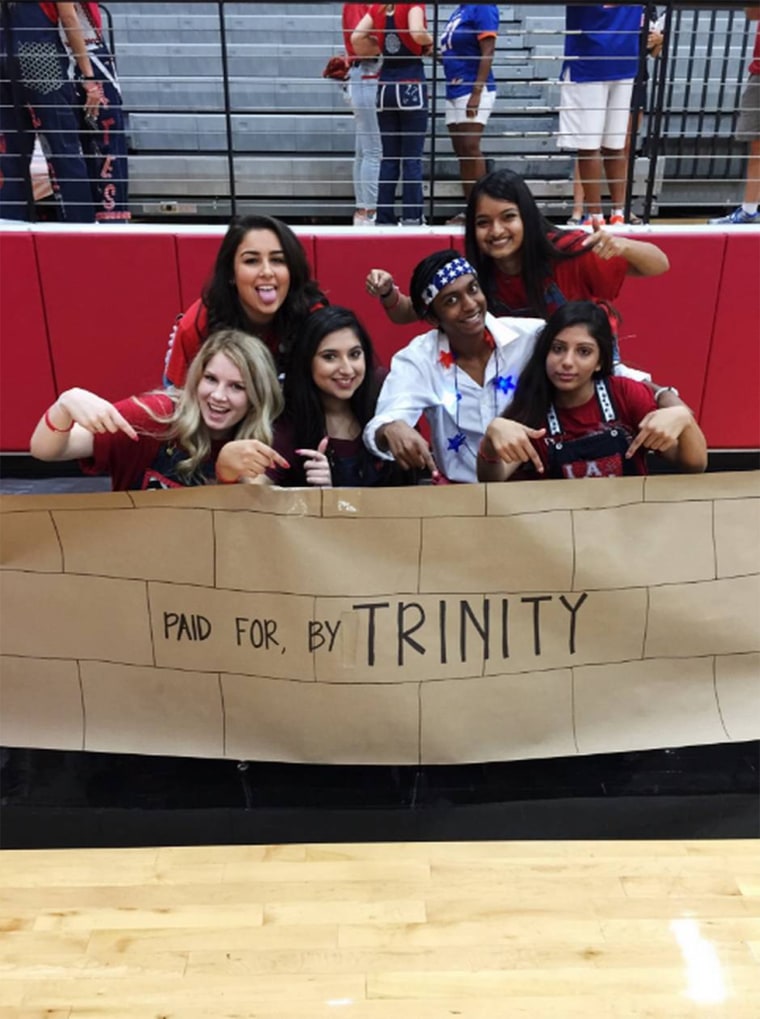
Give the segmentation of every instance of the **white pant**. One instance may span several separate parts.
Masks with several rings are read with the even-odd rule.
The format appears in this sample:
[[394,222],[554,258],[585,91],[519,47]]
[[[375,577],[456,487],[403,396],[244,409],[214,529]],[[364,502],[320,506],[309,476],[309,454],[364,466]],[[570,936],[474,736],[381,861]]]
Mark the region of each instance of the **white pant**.
[[574,82],[564,79],[560,84],[559,131],[557,141],[559,149],[594,151],[602,147],[612,150],[623,150],[625,146],[633,85],[633,79],[596,82]]
[[451,100],[447,99],[445,103],[445,121],[446,125],[462,123],[466,124],[477,123],[483,125],[487,123],[495,103],[496,90],[483,89],[480,93],[480,100],[476,116],[470,118],[467,114],[467,104],[472,93]]

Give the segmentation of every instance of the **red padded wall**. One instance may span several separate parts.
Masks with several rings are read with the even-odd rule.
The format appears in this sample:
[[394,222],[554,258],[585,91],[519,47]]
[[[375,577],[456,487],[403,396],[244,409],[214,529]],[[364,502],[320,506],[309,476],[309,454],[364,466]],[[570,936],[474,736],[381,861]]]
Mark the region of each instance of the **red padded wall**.
[[760,234],[753,232],[746,234],[729,234],[717,306],[711,351],[705,374],[705,391],[702,407],[701,422],[710,446],[718,448],[745,447],[760,448]]
[[19,231],[3,233],[0,243],[0,339],[2,346],[0,360],[0,451],[28,451],[29,438],[42,412],[55,400],[56,394],[48,344],[43,302],[32,233]]
[[177,311],[183,311],[193,303],[200,295],[203,287],[211,273],[223,233],[217,235],[180,235],[176,236],[180,297],[180,306]]
[[[198,234],[141,231],[137,228],[117,233],[4,231],[0,240],[1,331],[0,448],[4,451],[24,451],[36,420],[58,391],[79,384],[113,400],[160,384],[168,333],[175,316],[198,296],[220,243],[221,231]],[[651,237],[670,256],[671,272],[654,279],[627,278],[618,303],[624,316],[620,345],[626,362],[647,368],[659,382],[676,385],[699,415],[712,448],[760,448],[760,287],[760,236],[751,229],[746,232],[656,233]],[[298,233],[316,276],[332,302],[354,307],[369,329],[382,361],[387,364],[392,353],[425,327],[421,324],[399,327],[389,323],[377,300],[367,296],[363,282],[371,267],[388,268],[406,292],[413,267],[425,255],[447,246],[462,247],[462,235],[399,232]]]
[[169,329],[180,303],[174,236],[130,231],[122,235],[89,233],[36,235],[36,246],[45,295],[49,335],[58,387],[62,390],[76,385],[90,389],[107,399],[119,399],[160,385]]
[[628,277],[616,303],[624,318],[620,332],[622,358],[626,363],[649,371],[656,382],[677,386],[683,399],[697,412],[701,405],[704,381],[720,284],[726,237],[721,234],[690,236],[658,233],[652,239],[668,256],[671,268],[665,275],[652,278]]
[[355,311],[368,330],[381,363],[388,365],[392,354],[412,338],[428,328],[421,323],[404,326],[395,325],[389,321],[378,300],[367,293],[365,287],[366,277],[371,268],[382,268],[391,272],[404,293],[408,293],[410,276],[416,264],[429,253],[451,246],[451,238],[430,235],[414,234],[399,230],[400,237],[362,233],[339,236],[317,236],[316,241],[316,256],[315,267],[317,276],[331,303],[348,306]]

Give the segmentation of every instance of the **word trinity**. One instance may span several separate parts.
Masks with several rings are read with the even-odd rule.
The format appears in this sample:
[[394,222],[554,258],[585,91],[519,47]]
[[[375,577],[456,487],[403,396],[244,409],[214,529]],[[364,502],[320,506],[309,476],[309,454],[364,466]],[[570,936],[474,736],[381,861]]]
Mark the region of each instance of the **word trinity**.
[[354,604],[352,610],[367,614],[367,666],[376,665],[378,635],[381,630],[380,640],[385,647],[389,629],[395,641],[397,665],[402,666],[408,663],[412,654],[425,656],[430,650],[445,666],[454,655],[463,663],[476,656],[488,659],[499,656],[503,659],[510,658],[510,638],[513,626],[528,627],[532,637],[534,655],[541,656],[543,630],[549,625],[556,630],[558,609],[567,628],[567,647],[570,655],[576,652],[577,614],[588,597],[584,591],[572,602],[564,596],[540,595],[493,599],[484,596],[474,607],[469,599],[441,599],[432,613],[417,601],[383,601]]

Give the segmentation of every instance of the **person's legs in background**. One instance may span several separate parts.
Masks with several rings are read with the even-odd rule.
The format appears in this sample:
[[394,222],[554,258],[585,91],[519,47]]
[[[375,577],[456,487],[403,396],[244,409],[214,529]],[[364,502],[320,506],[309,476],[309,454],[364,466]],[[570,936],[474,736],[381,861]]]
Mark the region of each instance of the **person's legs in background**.
[[480,178],[486,174],[485,159],[481,150],[481,141],[484,125],[473,121],[472,123],[449,124],[449,130],[453,147],[459,161],[460,175],[465,201],[468,199],[474,184]]
[[737,139],[747,142],[749,147],[742,204],[728,215],[708,220],[711,225],[760,225],[760,75],[751,75],[741,97],[740,114],[737,124],[736,135]]
[[574,226],[582,225],[585,217],[584,214],[585,201],[584,190],[580,177],[578,162],[576,157],[573,169],[573,203],[571,216],[567,221],[567,225]]
[[626,150],[633,84],[632,78],[618,81],[603,82],[605,98],[603,135],[601,141],[601,151],[611,202],[610,223],[614,225],[624,224],[624,212],[627,170]]
[[14,92],[7,59],[0,59],[0,219],[28,221],[34,216],[32,187],[30,168],[35,136],[28,109],[18,101],[14,102]]
[[[96,220],[106,222],[125,222],[131,219],[128,202],[128,162],[125,123],[120,86],[116,77],[115,67],[109,51],[104,46],[88,51],[95,75],[103,88],[106,101],[100,108],[95,123],[88,122],[81,113],[82,129],[80,139],[90,175],[91,187]],[[82,106],[85,98],[83,91],[79,98]]]
[[[468,116],[466,107],[471,95],[466,95],[453,100],[446,100],[446,121],[455,153],[458,159],[460,175],[465,201],[469,199],[474,183],[486,174],[486,163],[481,148],[482,135],[495,101],[495,91],[482,90],[476,117]],[[447,222],[454,223],[464,223],[464,213],[460,214]]]
[[387,104],[393,101],[394,85],[380,86],[383,106],[378,108],[377,117],[381,136],[382,150],[382,158],[380,166],[376,224],[381,225],[395,225],[397,221],[395,210],[395,198],[401,163],[402,126],[399,111],[395,105],[389,108]]
[[418,89],[422,104],[401,110],[402,131],[401,138],[402,211],[402,223],[410,225],[418,225],[423,223],[423,184],[422,157],[428,123],[427,94],[427,85],[421,82]]
[[23,4],[11,9],[22,21],[14,22],[11,40],[12,63],[17,84],[19,101],[29,107],[32,124],[48,163],[49,174],[61,219],[67,222],[93,222],[95,218],[90,181],[80,142],[79,102],[75,86],[67,77],[68,57],[56,30],[38,4]]
[[376,105],[377,95],[377,82],[375,78],[365,80],[361,78],[361,68],[356,68],[356,78],[353,70],[349,90],[350,98],[355,120],[355,155],[353,167],[353,178],[356,207],[354,218],[354,226],[373,222],[376,214],[378,195],[378,184],[382,151],[382,145]]
[[585,200],[587,209],[593,221],[603,223],[601,197],[602,158],[600,149],[604,127],[605,111],[603,105],[603,90],[599,87],[604,83],[590,82],[579,83],[563,80],[560,87],[560,96],[558,148],[577,151],[577,175]]
[[95,219],[91,187],[84,156],[79,141],[79,127],[69,95],[74,93],[74,85],[66,82],[66,87],[42,94],[33,91],[27,86],[27,95],[33,123],[48,164],[49,175],[61,217],[66,222],[92,223]]
[[743,209],[750,214],[757,216],[760,203],[760,139],[750,142],[745,187]]

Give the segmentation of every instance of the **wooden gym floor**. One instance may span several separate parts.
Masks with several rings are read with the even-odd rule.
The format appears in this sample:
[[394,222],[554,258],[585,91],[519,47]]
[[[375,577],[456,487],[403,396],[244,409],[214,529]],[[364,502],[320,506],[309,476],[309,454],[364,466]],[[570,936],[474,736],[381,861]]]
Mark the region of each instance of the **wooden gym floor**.
[[0,1018],[11,1019],[423,1019],[758,1019],[760,1015],[760,849],[754,840],[666,841],[394,843],[3,851],[0,859]]

